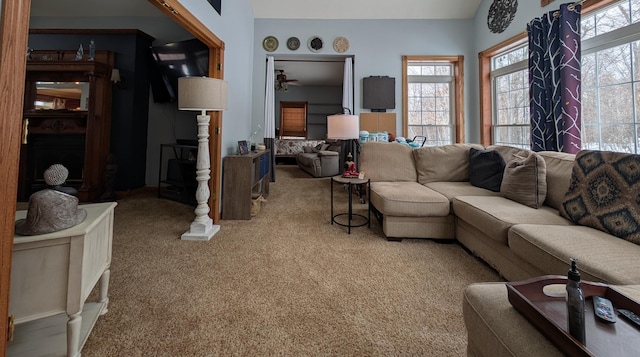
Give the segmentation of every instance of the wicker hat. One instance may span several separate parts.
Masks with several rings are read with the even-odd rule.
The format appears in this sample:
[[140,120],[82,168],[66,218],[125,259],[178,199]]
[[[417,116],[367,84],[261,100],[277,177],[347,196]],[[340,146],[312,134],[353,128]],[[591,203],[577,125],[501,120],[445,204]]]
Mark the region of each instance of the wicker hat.
[[51,186],[55,186],[64,184],[69,174],[69,172],[67,168],[60,164],[52,164],[44,173],[44,178],[47,185]]

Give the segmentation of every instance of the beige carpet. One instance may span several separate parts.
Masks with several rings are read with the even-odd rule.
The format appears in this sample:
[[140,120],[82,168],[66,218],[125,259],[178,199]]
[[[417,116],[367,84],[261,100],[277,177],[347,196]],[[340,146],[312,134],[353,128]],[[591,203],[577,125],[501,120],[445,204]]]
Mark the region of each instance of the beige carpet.
[[[277,165],[277,182],[271,184],[271,193],[258,216],[249,221],[221,221],[221,231],[208,242],[180,241],[179,237],[186,230],[194,216],[192,207],[146,194],[121,200],[116,209],[111,275],[109,312],[98,321],[82,352],[83,356],[334,356],[463,356],[466,352],[466,336],[462,316],[462,293],[465,286],[474,282],[500,280],[496,274],[457,245],[410,239],[387,243],[375,218],[371,227],[354,228],[349,236],[345,228],[330,224],[330,202],[329,179],[313,179],[295,166]],[[346,209],[346,190],[336,185],[336,204]]]

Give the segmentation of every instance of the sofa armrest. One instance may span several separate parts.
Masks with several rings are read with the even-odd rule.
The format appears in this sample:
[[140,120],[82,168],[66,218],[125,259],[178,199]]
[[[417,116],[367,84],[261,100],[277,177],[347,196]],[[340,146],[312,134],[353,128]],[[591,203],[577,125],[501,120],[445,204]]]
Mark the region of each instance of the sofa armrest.
[[318,156],[339,156],[339,153],[335,151],[330,151],[326,150],[324,151],[320,151],[318,152]]

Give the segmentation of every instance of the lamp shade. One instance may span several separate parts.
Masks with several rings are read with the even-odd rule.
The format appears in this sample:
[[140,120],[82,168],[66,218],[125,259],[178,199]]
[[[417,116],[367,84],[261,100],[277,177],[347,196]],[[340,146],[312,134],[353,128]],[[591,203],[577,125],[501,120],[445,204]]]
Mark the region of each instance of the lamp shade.
[[180,77],[178,80],[178,108],[181,110],[213,110],[218,111],[227,109],[227,82],[219,79],[206,77]]
[[110,77],[111,82],[117,83],[121,81],[121,79],[119,69],[115,68],[112,70],[111,79]]
[[359,117],[355,115],[337,114],[335,115],[331,115],[327,117],[327,139],[359,139]]

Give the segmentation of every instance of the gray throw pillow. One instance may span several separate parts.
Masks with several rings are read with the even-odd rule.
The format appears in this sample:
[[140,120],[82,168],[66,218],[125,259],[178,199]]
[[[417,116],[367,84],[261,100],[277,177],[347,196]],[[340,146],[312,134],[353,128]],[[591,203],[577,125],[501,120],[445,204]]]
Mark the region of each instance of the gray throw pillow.
[[470,148],[469,155],[469,176],[471,185],[487,189],[496,192],[500,191],[505,165],[504,159],[502,157],[496,150],[481,150],[474,148]]
[[545,201],[547,189],[546,180],[546,164],[543,158],[534,151],[524,150],[519,153],[514,155],[506,164],[500,191],[501,195],[512,200],[533,208],[539,208]]

